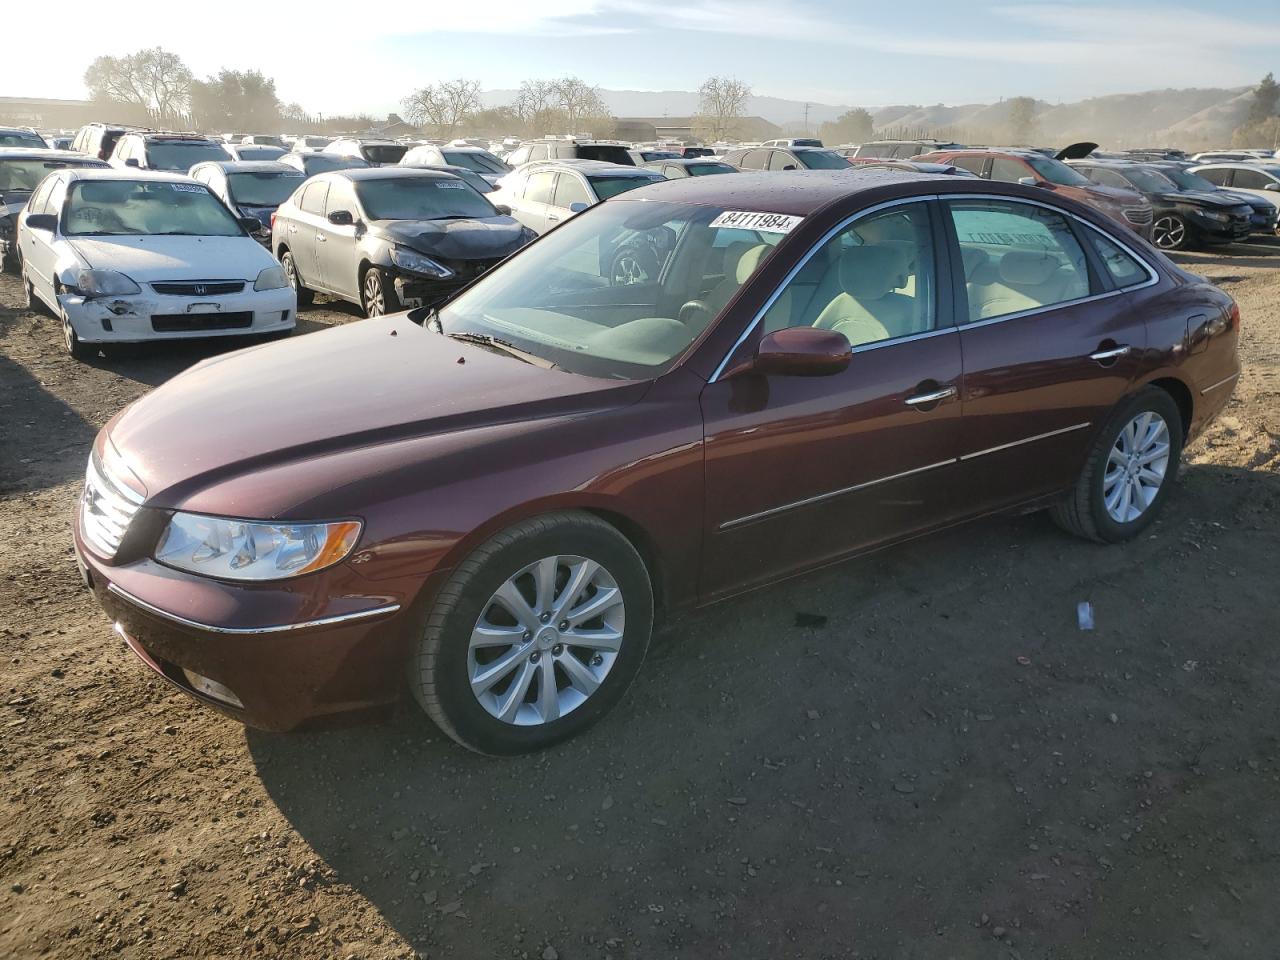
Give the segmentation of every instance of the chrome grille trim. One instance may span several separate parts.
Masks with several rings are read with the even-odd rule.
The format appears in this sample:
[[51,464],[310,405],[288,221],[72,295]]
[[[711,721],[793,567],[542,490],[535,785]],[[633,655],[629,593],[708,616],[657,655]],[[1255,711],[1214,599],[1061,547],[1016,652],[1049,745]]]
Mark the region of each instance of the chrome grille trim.
[[242,292],[247,284],[244,280],[194,280],[192,281],[160,281],[149,284],[157,293],[178,296],[211,296]]
[[1147,206],[1145,207],[1127,207],[1123,209],[1124,216],[1128,222],[1137,225],[1145,225],[1153,222],[1154,218],[1154,213],[1153,208]]
[[80,523],[82,536],[95,552],[108,559],[114,557],[134,516],[143,502],[143,497],[127,486],[112,479],[95,451],[91,456],[87,467],[84,490],[81,498]]

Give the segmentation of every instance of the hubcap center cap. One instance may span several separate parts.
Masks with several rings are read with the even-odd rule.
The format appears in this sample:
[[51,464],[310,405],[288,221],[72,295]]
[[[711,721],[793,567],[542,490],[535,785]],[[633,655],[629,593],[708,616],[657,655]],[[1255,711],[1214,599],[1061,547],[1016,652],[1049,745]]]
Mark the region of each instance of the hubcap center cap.
[[536,639],[537,647],[541,650],[549,650],[559,642],[559,631],[554,628],[549,627],[539,632]]

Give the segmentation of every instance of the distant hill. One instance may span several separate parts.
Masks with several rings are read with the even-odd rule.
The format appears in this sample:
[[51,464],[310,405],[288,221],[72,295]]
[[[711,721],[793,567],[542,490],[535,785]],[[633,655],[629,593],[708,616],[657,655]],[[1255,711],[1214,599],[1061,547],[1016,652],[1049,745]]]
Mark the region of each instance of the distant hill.
[[[1242,123],[1249,106],[1251,87],[1167,89],[1097,97],[1071,103],[1037,102],[1037,141],[1046,144],[1063,144],[1080,140],[1093,140],[1108,148],[1148,145],[1203,147],[1229,144],[1233,130]],[[869,106],[878,135],[941,136],[973,142],[993,142],[1007,136],[1008,100],[990,104]],[[696,113],[699,98],[694,91],[600,90],[615,117],[687,116]],[[851,106],[798,101],[757,95],[748,101],[746,112],[776,123],[789,133],[802,132],[807,112],[810,131],[846,112]],[[517,90],[492,90],[484,93],[485,104],[494,106],[512,103]]]

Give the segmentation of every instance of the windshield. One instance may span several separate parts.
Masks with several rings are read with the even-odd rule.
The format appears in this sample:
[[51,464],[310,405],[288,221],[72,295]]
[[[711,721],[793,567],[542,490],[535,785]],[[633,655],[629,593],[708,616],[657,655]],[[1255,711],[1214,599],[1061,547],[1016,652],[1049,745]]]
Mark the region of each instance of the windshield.
[[407,146],[396,144],[366,144],[361,147],[364,157],[374,164],[397,164],[407,151]]
[[596,206],[569,220],[465,290],[439,312],[440,327],[447,334],[475,334],[502,340],[571,372],[600,378],[649,379],[671,368],[688,346],[705,330],[785,234],[716,224],[724,208],[699,204],[621,201]]
[[809,150],[796,151],[796,156],[807,169],[848,169],[850,165],[847,159],[832,151],[811,149]]
[[463,167],[479,173],[503,174],[511,169],[492,158],[480,153],[447,150],[442,152],[445,160],[450,165]]
[[302,144],[309,148],[322,148],[329,145],[332,141],[329,138],[317,136],[308,136],[301,138]]
[[701,176],[737,172],[735,168],[727,164],[721,163],[702,163],[700,164],[691,164],[686,167],[691,176]]
[[115,180],[76,182],[72,184],[63,216],[63,232],[69,236],[184,235],[201,236],[243,236],[244,232],[226,207],[201,184]]
[[310,154],[303,157],[302,164],[307,174],[311,176],[336,170],[359,168],[367,168],[371,166],[368,162],[356,157],[344,157],[335,155],[317,154]]
[[1046,180],[1057,185],[1074,186],[1088,186],[1092,183],[1084,176],[1061,161],[1038,154],[1028,154],[1020,157]]
[[653,176],[629,176],[595,177],[588,176],[588,180],[592,186],[597,197],[602,201],[618,195],[651,183],[662,182],[665,178],[659,175]]
[[77,162],[73,160],[0,159],[0,194],[9,193],[31,193],[44,177],[53,170],[69,167],[102,167],[101,163]]
[[185,172],[198,163],[206,161],[227,161],[232,159],[225,150],[213,143],[152,141],[147,144],[146,153],[149,166],[153,169],[174,172]]
[[40,136],[34,133],[26,131],[1,131],[0,136],[0,146],[7,147],[31,147],[44,148],[48,146]]
[[266,145],[240,145],[236,150],[238,158],[245,161],[260,160],[274,160],[285,154],[285,150],[274,146]]
[[1186,170],[1178,168],[1163,168],[1161,172],[1176,184],[1179,189],[1186,191],[1215,191],[1219,188],[1207,180]]
[[373,220],[431,220],[457,218],[483,218],[496,216],[493,206],[462,180],[452,177],[408,177],[401,179],[379,179],[358,181],[354,186],[365,213]]
[[228,181],[230,197],[234,203],[254,206],[278,206],[285,201],[305,178],[300,174],[269,173],[228,173]]
[[1140,190],[1149,193],[1158,193],[1178,190],[1176,185],[1168,178],[1161,173],[1154,170],[1141,168],[1131,168],[1124,171],[1126,178]]

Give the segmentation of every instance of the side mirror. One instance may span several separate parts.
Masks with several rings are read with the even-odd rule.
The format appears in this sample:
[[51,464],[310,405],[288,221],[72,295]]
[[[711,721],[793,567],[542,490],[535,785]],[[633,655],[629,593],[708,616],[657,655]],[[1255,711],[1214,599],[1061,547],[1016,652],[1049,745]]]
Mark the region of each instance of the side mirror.
[[794,164],[787,164],[782,167],[782,171],[793,171],[797,169],[797,166]]
[[1017,181],[1020,185],[1029,186],[1036,186],[1039,182],[1036,178],[1027,176],[1029,177],[1020,177]]
[[588,208],[589,204],[580,201],[578,202],[574,202],[569,205],[569,211],[574,214],[580,213]]
[[125,160],[125,166],[131,168],[139,168],[140,166],[139,160],[136,158],[129,158]]
[[57,222],[57,216],[49,214],[32,214],[27,216],[25,223],[29,229],[43,231],[51,233],[56,230]]
[[354,224],[354,218],[351,212],[346,210],[338,210],[328,214],[327,221],[331,224],[337,226],[349,226]]
[[263,229],[263,224],[257,217],[237,217],[239,223],[248,233],[255,233]]
[[844,335],[835,331],[812,327],[789,327],[767,334],[760,340],[753,358],[738,368],[737,372],[748,370],[764,374],[784,376],[827,376],[842,372],[849,365],[852,355],[850,342]]
[[1263,188],[1265,191],[1280,192],[1280,183],[1271,182],[1266,184]]
[[512,216],[512,210],[510,206],[503,204],[495,205],[495,211],[498,215],[505,216]]

